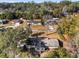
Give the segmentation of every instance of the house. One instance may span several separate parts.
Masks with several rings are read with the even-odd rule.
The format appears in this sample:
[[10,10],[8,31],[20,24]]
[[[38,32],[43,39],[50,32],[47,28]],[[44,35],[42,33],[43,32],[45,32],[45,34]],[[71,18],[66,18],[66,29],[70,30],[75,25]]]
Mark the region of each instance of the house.
[[57,30],[57,26],[55,25],[47,25],[48,31],[49,32],[56,32]]
[[9,22],[5,19],[0,19],[0,24],[7,24]]
[[11,23],[16,24],[17,23],[22,24],[23,22],[23,21],[19,19],[15,19],[11,21],[13,22]]
[[43,37],[30,37],[32,38],[28,38],[25,45],[21,45],[22,49],[25,49],[32,53],[34,54],[32,55],[37,54],[35,55],[40,54],[46,50],[48,50],[49,48],[49,50],[57,48],[60,46],[59,43],[58,39],[54,39]]
[[52,16],[50,15],[45,15],[44,14],[43,19],[47,20],[52,18]]
[[36,25],[41,25],[41,20],[27,20],[27,24]]
[[15,19],[11,21],[11,24],[13,24],[13,27],[16,28],[19,26],[21,26],[19,25],[23,23],[23,21],[19,19]]
[[45,22],[45,26],[47,26],[48,30],[49,31],[56,32],[57,28],[57,25],[59,21],[59,18],[51,18],[53,19],[49,19]]
[[31,28],[33,33],[44,32],[56,32],[57,30],[57,24],[59,20],[59,18],[51,18],[53,19],[49,19],[45,21],[45,26],[41,25],[41,20],[35,20],[37,19],[33,20],[27,20],[27,23],[30,28]]
[[57,33],[50,32],[47,32],[39,34],[41,36],[31,36],[26,40],[25,44],[22,44],[18,46],[24,50],[22,51],[26,50],[30,52],[34,55],[39,55],[45,51],[48,50],[55,49],[59,47],[63,47],[63,43],[60,39]]
[[3,22],[4,21],[0,20],[0,24],[3,24]]
[[58,23],[59,19],[60,18],[50,18],[52,19],[48,19],[45,23],[46,24],[53,25]]

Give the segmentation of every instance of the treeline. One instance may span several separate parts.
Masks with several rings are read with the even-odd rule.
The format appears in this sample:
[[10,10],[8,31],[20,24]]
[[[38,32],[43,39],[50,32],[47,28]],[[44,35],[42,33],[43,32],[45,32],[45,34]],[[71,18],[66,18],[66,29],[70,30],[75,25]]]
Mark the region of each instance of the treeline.
[[20,17],[27,19],[33,19],[40,18],[40,19],[44,18],[44,16],[48,15],[49,18],[50,16],[53,17],[61,17],[63,14],[62,10],[64,6],[67,6],[67,9],[66,7],[68,14],[70,14],[75,13],[79,11],[79,2],[74,2],[63,0],[65,1],[62,1],[58,3],[53,2],[49,1],[50,2],[37,3],[33,2],[23,3],[0,3],[0,18],[3,19],[9,19],[22,18]]

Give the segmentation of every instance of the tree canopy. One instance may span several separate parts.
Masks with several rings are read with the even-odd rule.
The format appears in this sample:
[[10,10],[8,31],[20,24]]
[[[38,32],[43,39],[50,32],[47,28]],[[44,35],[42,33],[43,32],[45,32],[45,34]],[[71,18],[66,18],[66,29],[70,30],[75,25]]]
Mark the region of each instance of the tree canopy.
[[0,12],[0,18],[3,18],[1,19],[5,18],[10,19],[17,18],[21,18],[21,17],[26,19],[30,19],[41,18],[42,19],[44,15],[52,15],[52,17],[62,17],[59,15],[62,15],[62,10],[65,5],[67,6],[68,10],[67,9],[68,13],[71,13],[69,14],[77,12],[79,11],[79,2],[73,2],[66,0],[64,0],[58,3],[52,2],[48,1],[50,2],[37,3],[33,2],[25,3],[0,3],[0,10],[1,14]]

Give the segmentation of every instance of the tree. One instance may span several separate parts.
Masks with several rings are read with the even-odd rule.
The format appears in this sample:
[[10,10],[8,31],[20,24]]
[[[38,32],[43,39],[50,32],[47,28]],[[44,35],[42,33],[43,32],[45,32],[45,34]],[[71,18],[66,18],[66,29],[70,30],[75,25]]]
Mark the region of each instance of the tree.
[[71,38],[72,36],[73,38],[76,33],[77,32],[76,29],[73,29],[77,27],[77,19],[74,18],[76,17],[72,18],[74,17],[70,17],[68,18],[63,18],[58,25],[58,33],[64,37],[63,35],[67,35]]
[[61,4],[66,5],[70,5],[72,2],[68,0],[64,0],[60,2]]
[[66,58],[70,57],[70,55],[66,49],[64,48],[57,48],[57,49],[44,52],[41,56],[41,57],[48,58]]
[[58,48],[57,53],[58,54],[60,58],[65,58],[70,57],[70,56],[66,49],[64,48]]
[[[15,55],[19,53],[19,49],[18,51],[19,48],[17,48],[18,44],[18,42],[21,42],[27,39],[28,39],[28,38],[30,34],[29,29],[26,28],[26,30],[23,30],[23,28],[17,28],[16,30],[10,29],[9,29],[5,32],[4,33],[0,33],[0,38],[1,36],[0,41],[0,45],[1,43],[0,50],[1,51],[0,55],[4,55],[5,54],[9,57],[15,57]],[[11,54],[8,53],[13,53]]]

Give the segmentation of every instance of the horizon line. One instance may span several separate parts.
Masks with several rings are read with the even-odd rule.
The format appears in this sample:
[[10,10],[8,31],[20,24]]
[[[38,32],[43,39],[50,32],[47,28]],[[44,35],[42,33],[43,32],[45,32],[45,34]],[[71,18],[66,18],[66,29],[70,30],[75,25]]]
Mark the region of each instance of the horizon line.
[[[22,1],[24,2],[20,1],[3,1],[5,2],[0,2],[1,3],[32,3],[30,2],[39,3],[49,2],[56,3],[60,3],[62,1],[42,1],[38,2],[34,1]],[[79,1],[70,1],[73,2],[79,2]]]

